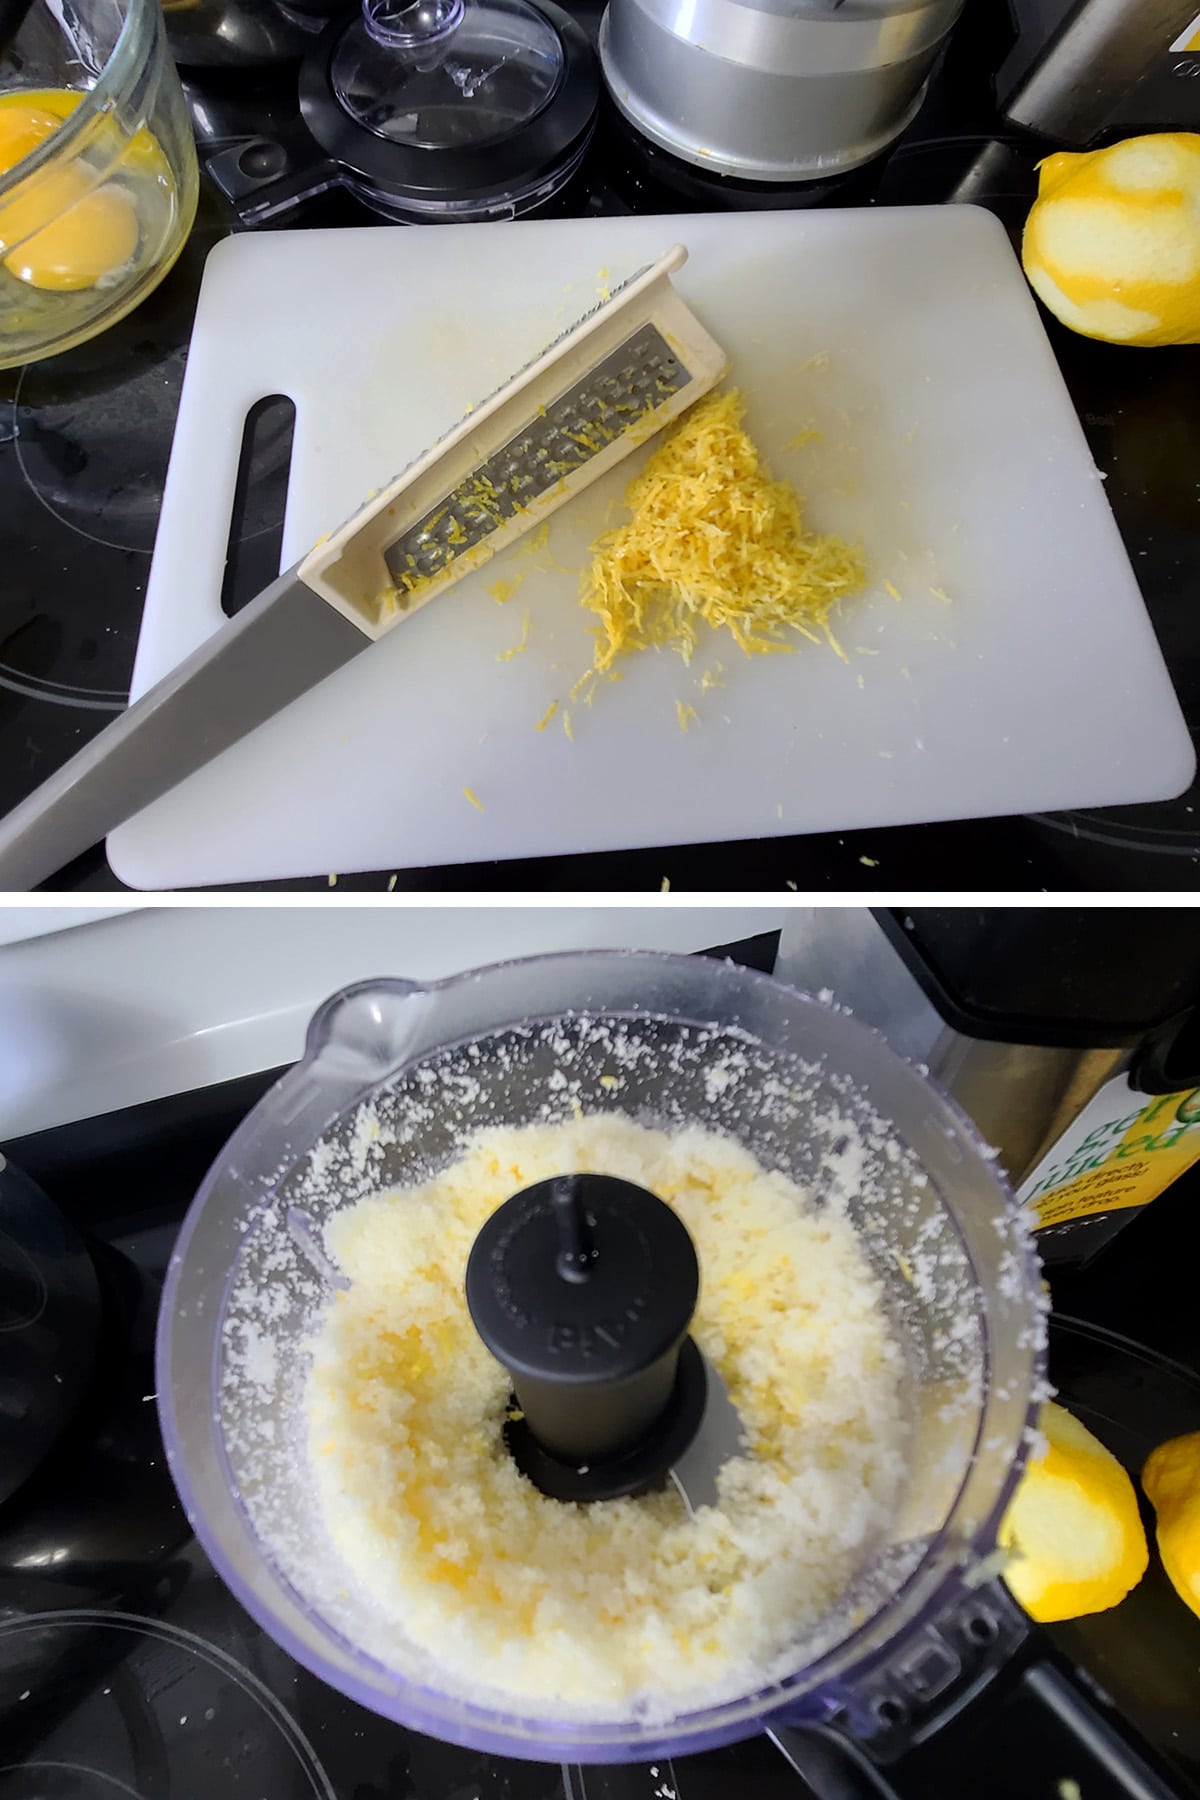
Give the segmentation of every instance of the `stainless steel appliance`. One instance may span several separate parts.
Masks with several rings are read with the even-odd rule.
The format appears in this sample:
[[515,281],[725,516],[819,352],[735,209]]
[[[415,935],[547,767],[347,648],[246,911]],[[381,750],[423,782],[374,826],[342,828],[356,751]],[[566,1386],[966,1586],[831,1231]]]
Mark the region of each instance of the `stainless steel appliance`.
[[600,52],[606,83],[617,108],[653,143],[708,171],[759,181],[789,182],[823,179],[865,165],[896,139],[917,112],[932,65],[962,7],[962,0],[756,0],[748,6],[731,0],[611,0],[601,25]]
[[[1019,1188],[1106,1085],[1123,1079],[1135,1100],[1194,1086],[1200,1075],[1195,1008],[1200,996],[1200,922],[1190,909],[958,909],[801,908],[791,915],[782,936],[775,974],[810,993],[824,990],[886,1036],[891,1046],[925,1068],[974,1120]],[[1131,1204],[1117,1206],[1097,1206],[1039,1232],[1039,1250],[1046,1261],[1088,1258],[1135,1214]]]
[[996,94],[1007,118],[1071,146],[1085,146],[1102,134],[1164,129],[1200,129],[1200,0],[1008,0],[1017,30],[1017,43],[996,74]]

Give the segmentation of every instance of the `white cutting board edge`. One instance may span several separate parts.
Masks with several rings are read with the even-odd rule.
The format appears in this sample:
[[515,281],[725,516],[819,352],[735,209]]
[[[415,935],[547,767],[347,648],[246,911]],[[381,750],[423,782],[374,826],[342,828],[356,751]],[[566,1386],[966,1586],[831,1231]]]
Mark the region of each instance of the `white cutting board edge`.
[[[517,549],[504,554],[109,838],[115,871],[136,887],[178,886],[984,816],[1168,798],[1192,779],[1193,746],[1084,438],[1003,227],[982,209],[959,207],[799,214],[725,215],[242,235],[209,257],[193,336],[135,671],[139,694],[223,621],[217,601],[244,415],[264,393],[290,392],[298,411],[283,551],[285,565],[616,280],[678,238],[693,252],[676,283],[731,354],[753,430],[777,473],[795,480],[816,524],[863,537],[876,584],[840,618],[849,666],[822,649],[745,663],[736,649],[710,646],[689,673],[673,657],[641,657],[576,720],[576,743],[532,726],[589,658],[575,575]],[[554,519],[553,559],[573,571],[621,500],[628,464]],[[486,597],[487,584],[535,565],[505,608]],[[534,619],[527,652],[501,666],[495,657],[517,639],[525,605]],[[674,717],[675,698],[694,701],[702,720],[685,738]],[[699,695],[697,678],[720,660],[726,687]],[[783,448],[808,423],[823,430],[820,443]],[[887,578],[907,590],[898,607],[880,586]],[[486,803],[481,815],[462,796],[469,785]]]

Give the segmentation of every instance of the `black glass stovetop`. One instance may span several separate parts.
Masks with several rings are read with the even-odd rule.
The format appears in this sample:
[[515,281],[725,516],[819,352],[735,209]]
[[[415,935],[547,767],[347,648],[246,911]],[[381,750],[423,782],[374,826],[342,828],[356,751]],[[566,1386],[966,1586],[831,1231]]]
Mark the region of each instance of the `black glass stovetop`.
[[[0,377],[0,810],[22,798],[120,710],[126,698],[193,313],[206,254],[235,225],[231,212],[206,183],[195,230],[179,263],[157,292],[125,321],[78,350]],[[1034,818],[1006,818],[743,842],[342,876],[339,888],[566,890],[659,889],[665,874],[673,889],[1192,888],[1200,865],[1200,816],[1195,789],[1173,803]],[[1046,321],[1189,720],[1200,727],[1200,351],[1121,349],[1077,337]],[[981,203],[998,214],[1016,239],[1036,188],[1035,164],[1049,146],[996,126],[989,82],[1007,43],[1004,0],[973,0],[917,119],[890,158],[828,195],[837,204]],[[605,115],[580,172],[553,204],[556,212],[595,216],[798,203],[801,196],[708,178],[644,145],[611,113]],[[286,423],[267,411],[253,432],[225,586],[225,608],[232,612],[277,573],[289,445]],[[204,72],[187,75],[189,99],[202,151],[260,132],[294,112],[295,71]],[[372,224],[378,218],[344,193],[325,195],[279,221],[288,227]],[[46,885],[71,890],[119,888],[99,846]],[[572,9],[594,31],[601,7],[583,0]],[[310,880],[261,885],[329,890],[325,872]]]
[[[184,1213],[211,1160],[280,1071],[269,1071],[49,1130],[2,1147],[84,1234],[101,1280],[105,1320],[90,1388],[67,1434],[33,1478],[0,1508],[0,1800],[403,1800],[790,1800],[810,1792],[764,1736],[702,1755],[645,1765],[574,1767],[523,1762],[442,1744],[365,1711],[312,1676],[275,1645],[227,1592],[191,1534],[166,1467],[155,1402],[153,1336],[162,1278]],[[1088,1267],[1050,1272],[1058,1322],[1050,1369],[1072,1406],[1133,1467],[1151,1442],[1200,1426],[1200,1381],[1196,1369],[1193,1292],[1200,1228],[1200,1168],[1139,1216]],[[1122,1607],[1060,1629],[1059,1649],[1106,1687],[1124,1718],[1154,1750],[1179,1800],[1200,1795],[1200,1624],[1176,1598],[1156,1564]],[[1060,1800],[1073,1766],[1069,1740],[1036,1759],[1024,1741],[984,1766],[972,1755],[971,1711],[909,1758],[906,1800]],[[712,951],[769,970],[776,946],[771,935]],[[838,1790],[839,1800],[874,1800],[856,1781]],[[1083,1800],[1107,1800],[1099,1784]]]

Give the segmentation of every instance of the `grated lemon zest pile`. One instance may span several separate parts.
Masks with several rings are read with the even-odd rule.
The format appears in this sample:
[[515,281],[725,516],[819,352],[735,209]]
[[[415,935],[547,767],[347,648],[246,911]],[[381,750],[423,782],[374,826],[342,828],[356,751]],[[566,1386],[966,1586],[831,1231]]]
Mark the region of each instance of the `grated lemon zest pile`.
[[675,649],[687,663],[698,645],[701,625],[728,630],[746,655],[792,650],[787,634],[795,631],[815,642],[826,641],[841,655],[828,621],[839,601],[865,585],[863,554],[839,539],[805,530],[799,498],[788,484],[773,481],[742,424],[743,396],[732,390],[700,401],[654,454],[625,496],[633,518],[599,539],[581,585],[581,602],[599,619],[591,669],[581,682],[608,674],[622,655],[649,647]]

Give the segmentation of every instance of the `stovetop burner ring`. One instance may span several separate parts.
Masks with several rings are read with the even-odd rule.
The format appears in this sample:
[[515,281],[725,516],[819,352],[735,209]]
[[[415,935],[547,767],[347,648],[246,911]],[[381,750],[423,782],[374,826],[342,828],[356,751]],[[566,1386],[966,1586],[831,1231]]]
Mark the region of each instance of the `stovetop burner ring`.
[[128,702],[128,692],[115,689],[89,690],[76,685],[54,682],[46,678],[32,678],[0,661],[0,687],[25,697],[43,701],[60,706],[118,713],[124,710]]
[[105,389],[108,404],[99,404],[89,389],[68,399],[59,395],[61,377],[52,365],[29,364],[19,370],[11,404],[11,443],[24,484],[39,504],[58,524],[105,548],[149,553],[153,550],[161,499],[161,480],[146,468],[144,442],[148,421],[159,417],[164,433],[173,429],[187,347],[179,347],[164,360],[142,358],[115,391]]
[[[179,1625],[134,1612],[66,1608],[0,1620],[0,1694],[12,1744],[23,1716],[59,1710],[47,1733],[38,1721],[38,1738],[27,1760],[0,1765],[0,1791],[8,1800],[11,1778],[41,1768],[66,1774],[73,1784],[58,1791],[38,1786],[38,1800],[74,1800],[96,1790],[150,1800],[139,1775],[145,1774],[156,1796],[162,1770],[184,1766],[240,1788],[245,1781],[249,1792],[271,1791],[272,1800],[337,1800],[334,1788],[311,1743],[287,1707],[255,1673],[220,1646]],[[107,1631],[133,1640],[114,1657],[99,1635]],[[106,1750],[109,1767],[94,1766]],[[64,1670],[68,1705],[62,1708]],[[89,1785],[75,1785],[75,1774]]]
[[[117,1778],[87,1765],[54,1760],[41,1760],[22,1764],[0,1765],[0,1778],[16,1775],[21,1783],[15,1790],[7,1780],[3,1785],[5,1800],[22,1800],[20,1789],[26,1776],[34,1777],[34,1787],[29,1796],[29,1800],[80,1800],[93,1794],[97,1783],[102,1786],[105,1794],[114,1793],[132,1800],[147,1800],[144,1796]],[[48,1786],[43,1775],[48,1771],[52,1777]],[[66,1786],[57,1777],[65,1774],[68,1778]],[[82,1778],[78,1784],[72,1777]]]

